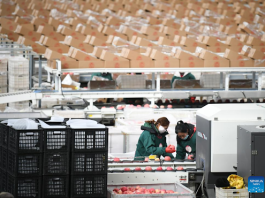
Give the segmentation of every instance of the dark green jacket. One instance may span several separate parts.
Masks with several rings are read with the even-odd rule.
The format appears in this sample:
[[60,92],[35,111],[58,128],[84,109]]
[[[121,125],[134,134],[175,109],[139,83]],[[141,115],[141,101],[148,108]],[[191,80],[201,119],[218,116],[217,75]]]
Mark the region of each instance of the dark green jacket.
[[[166,133],[160,134],[154,124],[145,123],[145,124],[140,128],[144,130],[140,136],[137,144],[137,148],[135,154],[134,160],[144,160],[144,157],[147,156],[152,155],[165,156],[169,156],[173,159],[174,158],[172,154],[170,153],[166,153],[165,150],[166,146],[167,148],[166,137],[164,137],[169,133]],[[162,144],[162,147],[159,147],[160,144]]]
[[105,76],[102,75],[102,73],[93,73],[91,77],[91,81],[95,75],[96,76],[104,78],[109,80],[113,80],[112,75],[109,73]]
[[[177,155],[176,153],[176,159],[185,159],[186,153],[190,154],[188,155],[193,154],[195,158],[196,154],[196,132],[194,132],[193,135],[186,140],[180,140],[178,139],[176,151]],[[191,147],[191,151],[189,150]]]
[[173,84],[174,80],[189,80],[187,79],[195,80],[195,78],[193,74],[189,73],[186,74],[186,75],[182,77],[178,76],[173,76],[172,80],[171,81],[171,87]]

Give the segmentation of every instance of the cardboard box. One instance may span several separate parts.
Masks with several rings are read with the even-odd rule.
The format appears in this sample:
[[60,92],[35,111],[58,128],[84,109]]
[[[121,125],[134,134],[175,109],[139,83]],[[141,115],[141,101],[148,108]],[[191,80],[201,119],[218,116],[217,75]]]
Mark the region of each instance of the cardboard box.
[[15,19],[15,22],[19,24],[29,24],[30,22],[24,19],[17,16]]
[[150,59],[151,58],[155,60],[162,60],[167,61],[172,60],[173,62],[174,58],[167,55],[158,50],[154,49],[153,49],[150,55]]
[[84,53],[84,52],[77,49],[74,49],[71,55],[71,57],[77,60],[82,61],[93,61],[98,60],[97,58],[93,57],[86,53]]
[[240,42],[245,43],[247,42],[249,36],[246,34],[241,34],[240,38]]
[[59,47],[54,47],[50,46],[49,49],[50,49],[57,52],[62,54],[67,53],[68,53],[70,47],[66,45],[63,45]]
[[48,59],[49,60],[60,59],[62,56],[62,54],[52,50],[48,48],[47,48],[45,52],[44,57]]
[[[127,42],[129,41],[126,41],[122,39],[121,39],[118,37],[114,37],[113,42],[112,40],[112,45],[117,46],[122,46],[130,44]],[[112,36],[114,35],[109,35]]]
[[173,41],[164,37],[159,37],[158,41],[158,45],[162,45],[175,46],[182,46],[180,44]]
[[106,68],[128,68],[130,67],[130,63],[129,60],[128,60],[125,59],[116,61],[106,60],[104,66]]
[[123,34],[128,36],[129,40],[131,40],[132,36],[138,36],[144,38],[146,38],[146,36],[142,34],[140,33],[142,32],[135,31],[129,27],[125,26],[122,31]]
[[3,18],[0,18],[0,23],[2,27],[3,28],[4,28],[10,31],[15,31],[17,27],[18,25],[20,25],[15,22],[14,21]]
[[204,36],[203,43],[210,46],[215,46],[215,45],[218,41],[216,37],[206,36]]
[[251,48],[250,46],[244,45],[242,48],[241,52],[240,53],[245,56],[248,56],[250,52]]
[[102,52],[100,56],[100,59],[107,61],[126,61],[128,60],[124,58],[114,54],[106,50],[102,50]]
[[249,36],[247,41],[246,44],[248,45],[261,46],[265,46],[265,43],[260,40],[260,39],[253,36]]
[[265,55],[264,52],[262,52],[257,49],[252,48],[251,50],[250,48],[250,51],[248,55],[248,57],[255,59],[265,59]]
[[227,67],[231,66],[229,64],[229,60],[225,59],[217,60],[206,60],[208,59],[204,60],[204,67]]
[[40,54],[45,54],[46,50],[46,47],[37,43],[36,43],[31,46],[34,52]]
[[221,46],[219,47],[207,47],[206,49],[213,52],[217,53],[221,53],[226,51],[224,50],[228,49],[226,48],[230,46],[224,47],[225,46]]
[[182,36],[180,42],[180,44],[188,47],[199,47],[206,48],[206,44],[201,43],[196,41],[197,40],[192,39]]
[[177,59],[184,60],[190,60],[192,61],[201,60],[193,54],[190,53],[181,49],[178,49],[175,54],[175,56]]
[[234,51],[241,52],[242,51],[242,47],[244,46],[229,46],[228,48]]
[[225,44],[233,46],[242,46],[245,44],[243,43],[239,40],[231,36],[228,36],[226,40]]
[[230,67],[254,67],[254,61],[249,59],[240,59],[238,60],[229,60],[230,62]]
[[224,54],[224,58],[225,58],[232,60],[236,60],[247,59],[249,58],[242,56],[244,55],[240,54],[236,51],[234,51],[230,49],[226,49]]
[[95,57],[100,58],[101,55],[103,50],[105,49],[102,47],[94,47],[93,52],[92,53]]
[[104,26],[103,31],[102,29],[102,33],[108,35],[112,35],[117,36],[125,40],[128,40],[127,36],[123,34],[118,32],[114,29],[107,26]]
[[130,68],[154,68],[154,63],[151,59],[151,61],[145,61],[131,60],[130,63]]
[[116,81],[112,80],[114,81],[90,81],[88,85],[88,88],[91,90],[103,90],[116,89]]
[[187,68],[202,67],[200,68],[204,67],[204,62],[203,60],[196,57],[195,56],[196,60],[187,60],[181,59],[180,62],[180,68]]
[[121,54],[121,56],[130,60],[137,60],[141,61],[143,60],[150,61],[151,59],[152,58],[143,55],[136,51],[128,49],[129,48],[123,48]]
[[135,45],[144,46],[150,47],[157,46],[157,45],[143,38],[137,37],[137,39],[135,43]]
[[83,35],[88,35],[95,36],[100,39],[102,40],[106,40],[106,35],[100,32],[96,29],[92,29],[89,27],[87,27],[83,26],[81,32]]
[[179,59],[173,58],[169,60],[155,60],[154,63],[154,67],[157,68],[178,68],[179,66]]
[[79,68],[104,68],[104,61],[100,60],[96,60],[94,61],[78,61],[79,63]]
[[199,58],[206,60],[220,60],[224,59],[224,58],[216,54],[204,49],[202,49],[201,54],[200,52]]
[[92,36],[89,41],[89,44],[95,46],[108,46],[111,44],[106,43],[106,41],[101,40],[96,37],[97,36]]

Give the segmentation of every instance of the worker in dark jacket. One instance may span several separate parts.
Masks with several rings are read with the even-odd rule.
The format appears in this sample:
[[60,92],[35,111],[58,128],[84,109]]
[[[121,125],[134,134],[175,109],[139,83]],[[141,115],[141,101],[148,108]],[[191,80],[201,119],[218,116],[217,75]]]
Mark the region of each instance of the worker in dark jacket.
[[172,86],[174,81],[177,80],[189,80],[189,79],[191,80],[195,80],[195,76],[192,74],[188,72],[176,72],[173,77],[171,81],[171,86]]
[[91,81],[92,80],[94,76],[101,77],[109,80],[113,80],[111,73],[107,73],[109,72],[105,73],[93,73],[91,77]]
[[182,120],[178,122],[175,128],[175,133],[177,134],[177,138],[176,159],[185,159],[186,154],[188,154],[188,159],[193,160],[191,159],[195,159],[196,155],[196,127],[193,125],[188,123],[184,123]]
[[166,135],[168,134],[167,129],[170,123],[168,119],[165,117],[161,117],[155,122],[154,120],[148,121],[146,121],[144,125],[140,128],[145,131],[143,131],[139,138],[136,151],[135,154],[134,160],[144,160],[145,155],[146,156],[152,155],[165,156],[169,156],[173,159],[175,157],[171,154],[175,152],[175,150],[174,146],[168,145],[170,146],[167,146],[166,139]]

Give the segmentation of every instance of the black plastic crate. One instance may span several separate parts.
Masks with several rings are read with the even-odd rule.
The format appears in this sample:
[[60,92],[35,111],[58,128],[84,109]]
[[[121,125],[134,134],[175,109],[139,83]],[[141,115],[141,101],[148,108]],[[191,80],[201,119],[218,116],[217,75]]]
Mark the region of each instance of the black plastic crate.
[[97,174],[107,174],[108,164],[108,153],[106,152],[91,152],[89,153],[72,153],[72,161],[71,159],[72,164],[71,169],[71,173],[72,175]]
[[71,198],[80,198],[99,197],[107,197],[107,175],[88,175],[86,176],[71,176]]
[[0,147],[0,168],[3,168],[1,169],[6,170],[7,168],[8,154],[8,150],[6,148]]
[[43,129],[44,133],[44,151],[46,152],[53,151],[70,151],[70,138],[71,138],[70,134],[71,132],[69,128],[64,128],[60,129]]
[[46,175],[64,175],[69,174],[70,159],[69,155],[71,154],[68,152],[52,152],[50,153],[44,153],[44,159],[43,174]]
[[69,182],[69,175],[65,176],[43,176],[43,197],[48,198],[68,198],[69,196],[69,187],[70,189]]
[[72,151],[74,152],[101,151],[107,151],[108,149],[108,128],[104,128],[106,129],[72,129]]
[[14,195],[15,198],[41,198],[41,186],[42,182],[41,177],[14,177],[8,174],[7,177],[7,192],[9,192]]
[[33,154],[29,153],[16,153],[12,151],[8,151],[8,159],[7,170],[10,175],[19,177],[26,176],[42,176],[42,163],[43,155],[41,152],[40,154],[38,153]]
[[42,129],[32,130],[16,130],[11,127],[9,128],[8,141],[8,149],[17,153],[19,152],[22,153],[39,153],[43,151],[43,131]]
[[0,146],[4,148],[7,148],[8,146],[8,134],[9,128],[6,124],[0,123]]
[[7,190],[7,174],[6,170],[4,170],[0,168],[0,192],[6,192]]

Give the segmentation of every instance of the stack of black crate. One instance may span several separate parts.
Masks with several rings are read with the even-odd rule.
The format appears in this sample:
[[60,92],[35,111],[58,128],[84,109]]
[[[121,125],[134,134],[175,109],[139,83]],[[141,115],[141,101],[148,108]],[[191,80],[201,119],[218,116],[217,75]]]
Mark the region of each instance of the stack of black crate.
[[108,143],[108,128],[102,128],[100,129],[71,129],[72,140],[71,165],[71,198],[82,198],[86,197],[95,198],[107,198],[107,183]]
[[[16,197],[30,197],[41,198],[42,170],[43,148],[43,133],[41,129],[31,130],[18,130],[8,126],[8,136],[7,157],[2,154],[3,162],[7,159],[6,168],[7,172],[6,183],[6,191],[12,193]],[[1,151],[7,151],[3,146]],[[6,136],[3,140],[5,141]]]
[[0,123],[0,192],[7,191],[6,181],[7,179],[7,166],[8,142],[8,133],[9,127],[4,124]]
[[69,175],[70,167],[70,137],[71,139],[70,132],[71,132],[69,128],[55,128],[51,129],[43,129],[44,137],[44,156],[43,179],[43,197],[48,198],[68,198],[70,191],[69,187],[70,183],[69,179],[70,179]]

